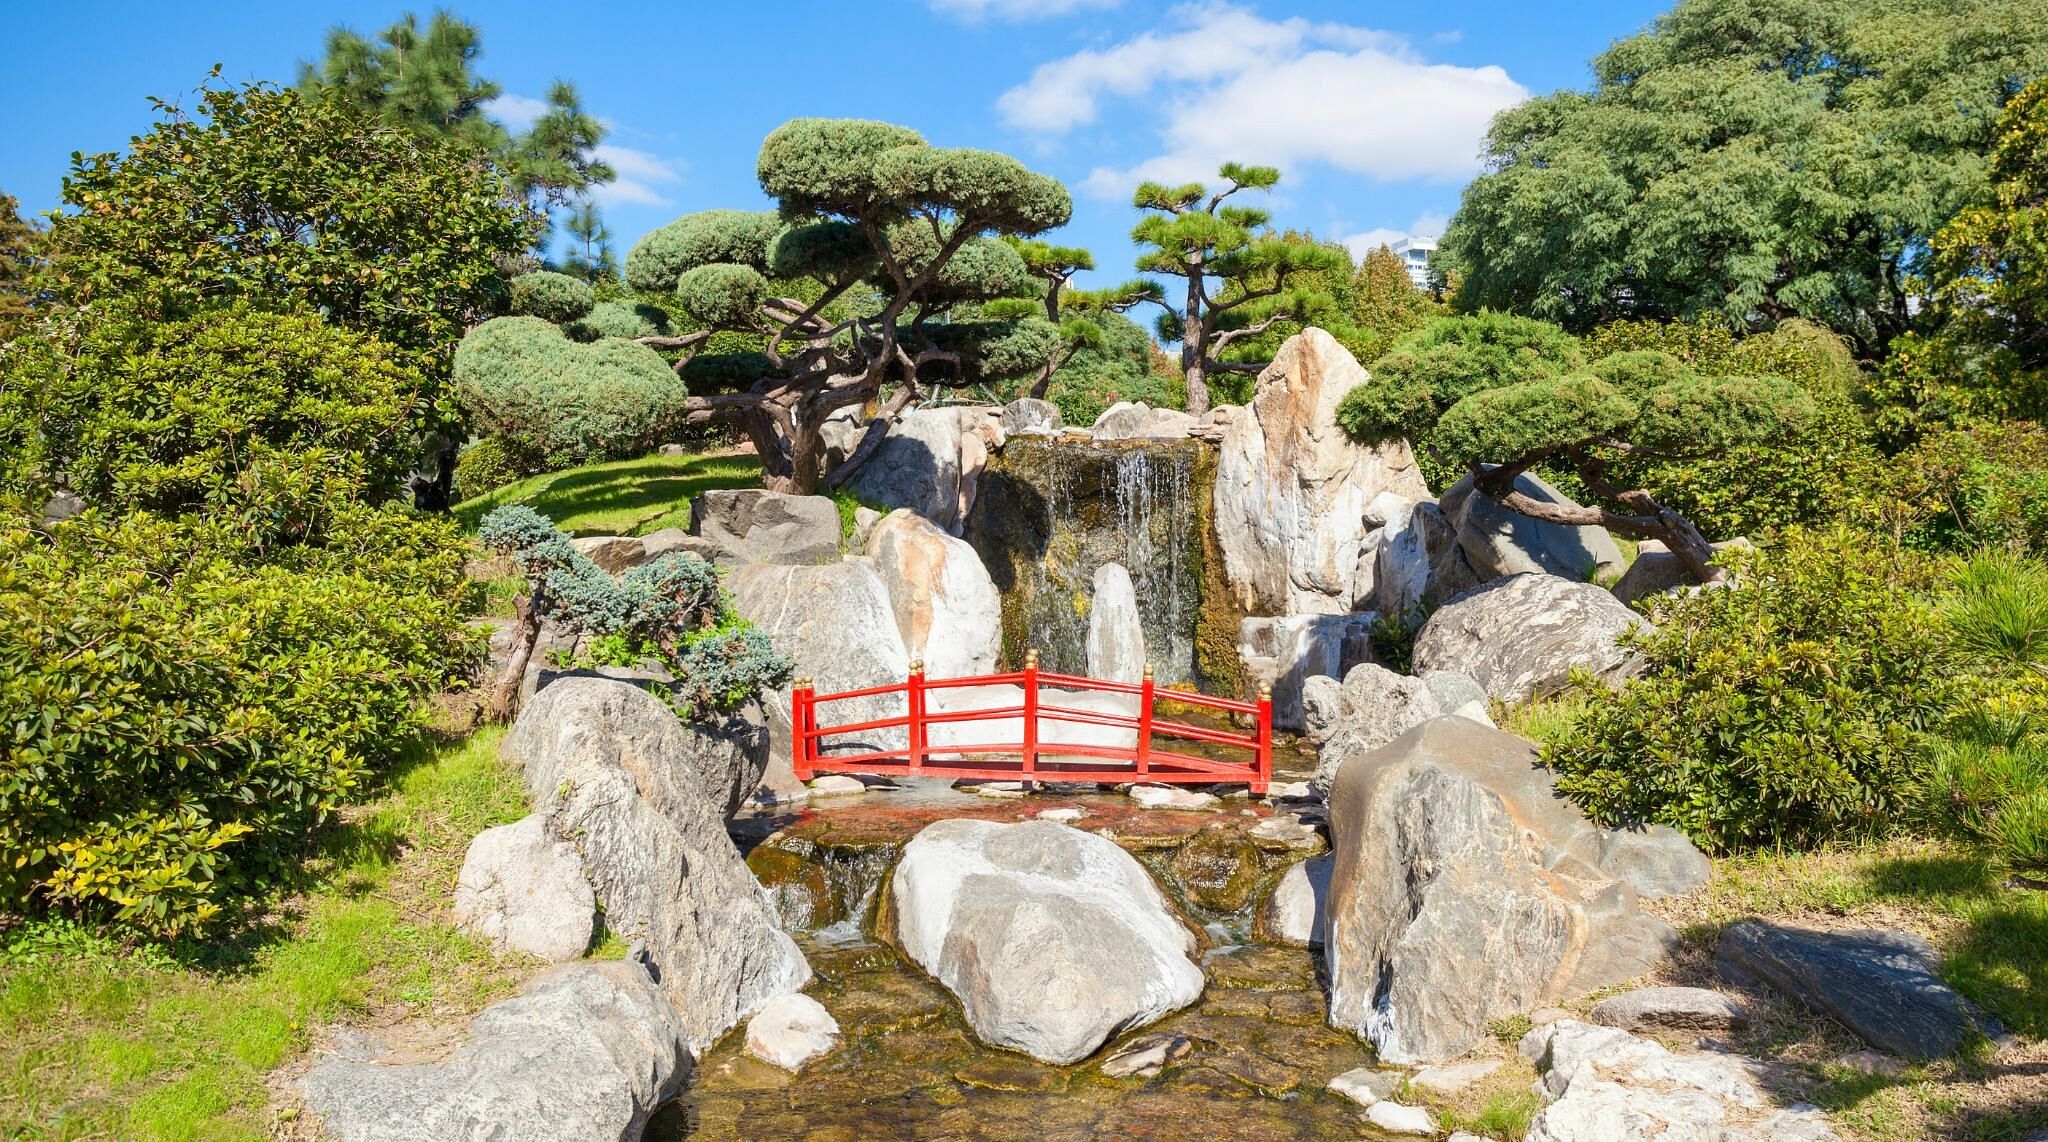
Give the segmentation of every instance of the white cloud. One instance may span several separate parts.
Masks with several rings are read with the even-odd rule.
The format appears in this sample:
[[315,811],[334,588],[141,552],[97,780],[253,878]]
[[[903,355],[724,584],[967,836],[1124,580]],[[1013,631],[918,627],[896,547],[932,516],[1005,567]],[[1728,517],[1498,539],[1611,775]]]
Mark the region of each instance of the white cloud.
[[1492,115],[1529,95],[1499,66],[1467,67],[1430,63],[1399,36],[1374,29],[1301,20],[1270,21],[1226,3],[1176,9],[1169,17],[1186,29],[1170,33],[1148,32],[1108,49],[1090,49],[1039,66],[1026,82],[1002,93],[997,108],[1010,125],[1053,136],[1094,121],[1110,98],[1139,99],[1162,108],[1161,152],[1129,169],[1100,168],[1083,184],[1098,195],[1119,196],[1144,179],[1173,182],[1212,177],[1222,161],[1237,160],[1292,168],[1317,163],[1383,180],[1463,178],[1476,170],[1481,139]]
[[513,131],[521,131],[531,126],[538,118],[549,110],[549,104],[544,100],[506,92],[486,102],[482,108],[487,117],[497,120]]
[[1121,0],[927,0],[928,5],[935,11],[973,22],[991,18],[1009,21],[1022,21],[1057,17],[1085,8],[1115,7]]
[[1404,229],[1382,227],[1344,236],[1341,241],[1351,252],[1355,258],[1361,260],[1374,249],[1382,245],[1390,246],[1400,240],[1420,237],[1439,238],[1450,220],[1446,215],[1437,211],[1428,211],[1418,216]]
[[679,161],[666,159],[646,151],[604,143],[595,149],[595,156],[613,167],[618,175],[613,182],[593,188],[592,197],[600,206],[607,207],[626,204],[660,206],[672,205],[670,201],[658,188],[679,183],[683,177]]

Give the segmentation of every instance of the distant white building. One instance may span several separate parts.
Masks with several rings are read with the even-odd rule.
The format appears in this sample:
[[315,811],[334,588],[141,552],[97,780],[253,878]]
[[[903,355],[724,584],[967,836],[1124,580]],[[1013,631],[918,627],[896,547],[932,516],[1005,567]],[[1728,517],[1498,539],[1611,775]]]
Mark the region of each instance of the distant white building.
[[1429,260],[1439,244],[1435,236],[1417,236],[1398,240],[1391,244],[1391,251],[1401,258],[1403,265],[1415,286],[1425,290],[1429,288]]

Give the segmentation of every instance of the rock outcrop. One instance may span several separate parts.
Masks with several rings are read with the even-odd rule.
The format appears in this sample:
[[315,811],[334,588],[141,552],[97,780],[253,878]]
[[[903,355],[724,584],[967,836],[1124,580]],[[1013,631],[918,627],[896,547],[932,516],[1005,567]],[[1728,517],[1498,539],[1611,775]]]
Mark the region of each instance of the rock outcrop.
[[515,823],[484,830],[471,842],[457,880],[453,909],[458,926],[491,941],[497,951],[513,950],[557,962],[579,958],[589,947],[594,930],[596,901],[583,873],[581,857],[573,844],[550,835],[544,815],[532,814]]
[[872,527],[865,548],[885,587],[907,655],[923,662],[927,675],[934,678],[965,677],[993,672],[1001,649],[1001,603],[990,576],[973,548],[912,511],[898,508]]
[[[1623,573],[1624,560],[1610,533],[1596,525],[1572,526],[1552,523],[1514,512],[1485,495],[1475,493],[1469,475],[1443,494],[1436,505],[1455,537],[1455,551],[1445,550],[1431,573],[1439,601],[1453,593],[1506,576],[1528,573],[1544,573],[1578,581],[1611,580]],[[1535,475],[1526,472],[1516,476],[1515,491],[1540,502],[1575,508],[1581,506]]]
[[816,564],[836,560],[839,554],[840,522],[836,504],[824,496],[797,496],[761,489],[709,490],[693,498],[690,534],[713,546],[717,554],[713,561],[728,566],[747,563]]
[[1834,1018],[1881,1051],[1919,1062],[1951,1056],[1980,1036],[1996,1038],[2004,1031],[1976,1010],[1936,974],[1938,960],[1929,942],[1911,933],[1887,930],[1822,931],[1744,920],[1724,930],[1716,954],[1723,977],[1739,984],[1763,984],[1792,999]]
[[1317,791],[1328,793],[1341,763],[1387,743],[1414,727],[1446,713],[1425,680],[1395,672],[1370,662],[1351,667],[1339,686],[1319,744],[1319,763],[1311,784]]
[[1626,981],[1653,968],[1679,939],[1668,925],[1639,911],[1635,892],[1597,867],[1600,831],[1556,795],[1527,742],[1461,717],[1445,716],[1421,724],[1373,751],[1341,758],[1328,805],[1335,861],[1327,903],[1330,1022],[1370,1039],[1387,1062],[1447,1060],[1483,1038],[1489,1022]]
[[934,822],[909,842],[890,882],[897,939],[903,952],[958,997],[970,1026],[981,1040],[1060,1065],[1086,1058],[1118,1031],[1143,1025],[1200,997],[1203,975],[1190,958],[1197,945],[1137,860],[1108,840],[1050,821],[1011,824],[955,818]]
[[1002,407],[999,413],[999,424],[1006,438],[1023,435],[1059,435],[1063,430],[1063,418],[1058,406],[1049,401],[1027,397],[1012,401]]
[[680,1094],[691,1072],[690,1033],[681,1016],[638,962],[617,962],[562,965],[533,979],[519,996],[493,1005],[474,1018],[469,1041],[440,1062],[401,1065],[338,1057],[315,1064],[299,1081],[300,1091],[324,1120],[323,1136],[347,1142],[434,1142],[462,1138],[523,1142],[552,1142],[564,1138],[637,1142],[658,1105]]
[[1837,1137],[1822,1111],[1810,1105],[1781,1106],[1764,1085],[1771,1075],[1764,1065],[1732,1055],[1701,1052],[1674,1053],[1655,1042],[1620,1030],[1566,1019],[1535,1028],[1520,1040],[1519,1051],[1542,1075],[1536,1091],[1549,1102],[1531,1121],[1525,1142],[1629,1142],[1641,1138],[1713,1139],[1717,1142],[1820,1142]]
[[1238,652],[1248,683],[1272,686],[1275,728],[1288,732],[1304,732],[1308,727],[1307,684],[1315,676],[1341,678],[1358,664],[1373,661],[1371,632],[1379,617],[1374,611],[1352,614],[1298,614],[1281,617],[1247,618],[1240,622]]
[[680,1016],[690,1048],[699,1051],[769,1000],[799,990],[810,978],[809,966],[778,920],[724,828],[731,778],[718,771],[727,746],[675,717],[658,699],[631,685],[603,679],[576,678],[560,680],[534,696],[503,743],[503,754],[524,764],[524,784],[554,837],[575,843],[610,930],[626,939],[644,941],[651,967]]
[[1740,1002],[1725,994],[1711,989],[1690,987],[1649,987],[1632,990],[1602,1000],[1593,1007],[1591,1014],[1594,1023],[1630,1031],[1653,1029],[1726,1033],[1746,1028],[1751,1022],[1750,1015]]
[[1371,382],[1367,373],[1330,334],[1312,327],[1288,339],[1259,378],[1253,400],[1225,431],[1215,471],[1214,517],[1225,575],[1237,609],[1247,615],[1348,614],[1370,605],[1371,583],[1361,581],[1368,504],[1390,490],[1413,501],[1430,495],[1405,441],[1371,447],[1353,442],[1335,421],[1336,406],[1353,387]]
[[909,508],[957,536],[973,503],[990,451],[1004,444],[1003,429],[992,408],[949,406],[908,410],[890,427],[884,442],[852,476],[847,487],[864,502],[888,508]]
[[1093,424],[1090,434],[1099,441],[1150,439],[1184,439],[1197,425],[1197,418],[1185,411],[1161,408],[1155,409],[1143,402],[1117,402],[1104,411]]
[[1126,569],[1119,563],[1105,563],[1094,574],[1086,643],[1088,675],[1098,679],[1136,684],[1142,680],[1146,663],[1146,643],[1134,585]]
[[1476,680],[1491,697],[1511,704],[1562,690],[1572,670],[1581,669],[1612,679],[1627,676],[1631,658],[1616,642],[1625,632],[1648,623],[1607,591],[1592,584],[1539,573],[1525,573],[1494,580],[1456,596],[1430,616],[1415,639],[1412,663],[1417,674],[1443,670],[1460,672]]

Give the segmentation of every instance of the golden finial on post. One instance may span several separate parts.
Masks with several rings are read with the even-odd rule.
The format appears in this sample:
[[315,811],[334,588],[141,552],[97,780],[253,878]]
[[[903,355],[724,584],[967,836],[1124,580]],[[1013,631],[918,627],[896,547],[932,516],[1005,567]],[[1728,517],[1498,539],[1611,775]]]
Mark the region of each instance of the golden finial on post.
[[1154,668],[1149,662],[1143,666],[1143,678],[1148,681],[1154,680]]
[[909,663],[908,669],[911,674],[923,674],[925,667],[924,661],[921,658],[917,659],[912,659]]
[[1025,669],[1036,670],[1039,664],[1039,651],[1035,648],[1028,648],[1025,653]]
[[1272,684],[1269,682],[1261,682],[1258,689],[1259,697],[1263,700],[1270,700],[1273,692]]
[[812,686],[812,679],[808,676],[799,675],[794,677],[792,681],[793,688],[798,689],[810,689]]

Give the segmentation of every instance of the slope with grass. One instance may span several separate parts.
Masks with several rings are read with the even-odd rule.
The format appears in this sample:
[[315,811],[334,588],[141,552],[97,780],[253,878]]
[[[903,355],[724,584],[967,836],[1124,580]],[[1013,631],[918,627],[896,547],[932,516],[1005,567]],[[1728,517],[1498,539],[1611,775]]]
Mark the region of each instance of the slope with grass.
[[573,535],[612,534],[646,534],[666,528],[688,527],[690,500],[704,491],[761,486],[761,466],[757,456],[747,453],[724,452],[678,456],[654,455],[633,460],[596,464],[532,476],[459,504],[454,511],[466,529],[473,532],[482,516],[497,506],[527,504]]

